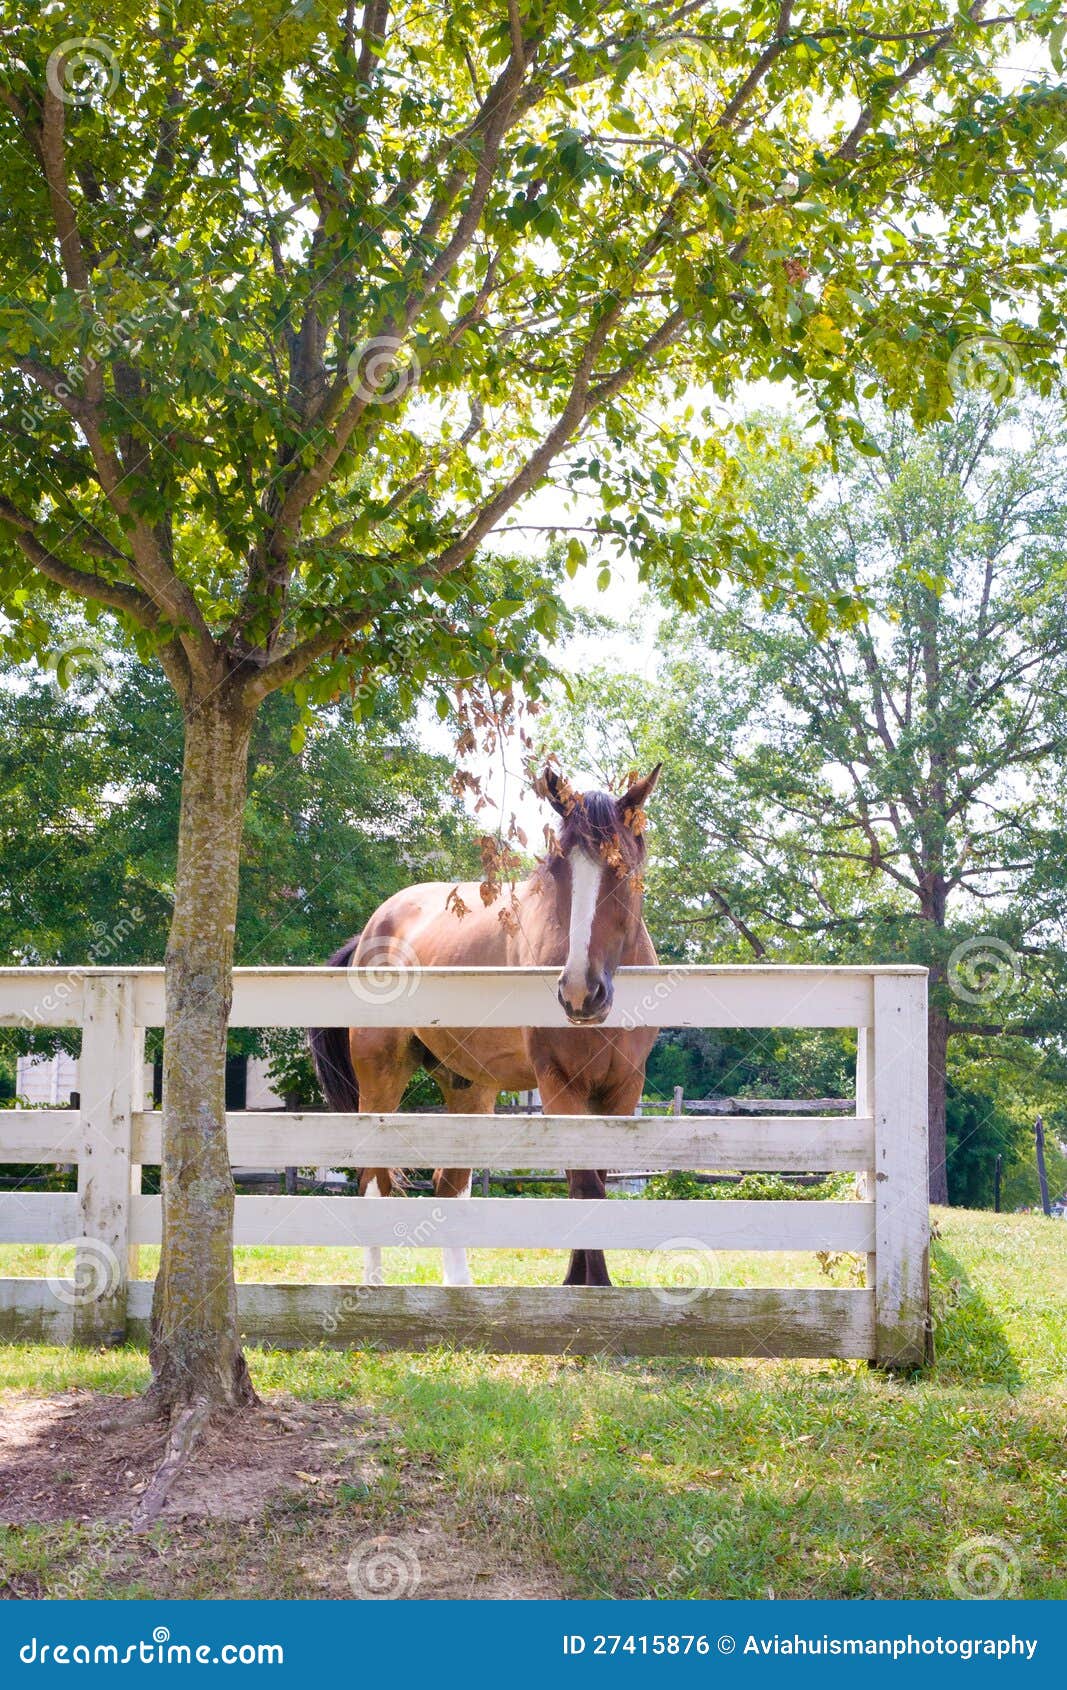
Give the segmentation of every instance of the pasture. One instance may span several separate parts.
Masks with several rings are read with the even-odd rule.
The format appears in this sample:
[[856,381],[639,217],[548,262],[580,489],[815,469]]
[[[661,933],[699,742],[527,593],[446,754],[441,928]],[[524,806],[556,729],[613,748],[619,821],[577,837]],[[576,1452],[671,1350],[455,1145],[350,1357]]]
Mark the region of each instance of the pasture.
[[[936,1362],[926,1373],[883,1374],[860,1362],[492,1357],[440,1348],[417,1356],[320,1349],[249,1353],[256,1388],[292,1422],[306,1411],[319,1428],[318,1461],[282,1475],[259,1511],[246,1518],[166,1517],[141,1539],[78,1500],[63,1448],[101,1395],[131,1397],[149,1380],[144,1351],[7,1346],[3,1354],[4,1481],[40,1455],[57,1475],[49,1493],[0,1533],[0,1578],[5,1596],[350,1597],[346,1568],[359,1545],[399,1546],[424,1562],[419,1594],[911,1598],[993,1593],[1046,1598],[1067,1596],[1067,1455],[1067,1233],[1044,1218],[936,1209],[932,1269]],[[322,1281],[359,1278],[358,1252],[237,1248],[238,1280]],[[763,1253],[718,1256],[719,1284],[828,1284],[813,1259]],[[560,1252],[471,1252],[475,1282],[559,1285]],[[68,1416],[57,1433],[15,1436],[26,1404],[53,1397]],[[436,1280],[437,1256],[406,1251],[385,1260],[390,1280]],[[45,1249],[0,1247],[0,1274],[40,1275]],[[611,1253],[617,1284],[640,1285],[647,1258]],[[144,1479],[113,1450],[111,1470],[120,1489]],[[860,1265],[848,1258],[828,1264],[833,1282],[850,1283]],[[143,1249],[140,1273],[154,1271],[154,1251]]]

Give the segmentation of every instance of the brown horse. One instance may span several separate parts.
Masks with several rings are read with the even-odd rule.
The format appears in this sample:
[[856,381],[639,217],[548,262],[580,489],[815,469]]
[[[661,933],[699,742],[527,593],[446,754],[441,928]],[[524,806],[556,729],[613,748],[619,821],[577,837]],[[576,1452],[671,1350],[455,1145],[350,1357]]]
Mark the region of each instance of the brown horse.
[[[640,1099],[654,1030],[600,1028],[612,1006],[614,971],[621,965],[654,965],[657,957],[642,919],[645,803],[658,779],[659,766],[620,797],[597,791],[577,795],[550,766],[544,773],[543,792],[562,819],[557,844],[505,906],[483,904],[477,884],[424,883],[400,892],[381,905],[364,929],[329,960],[338,967],[561,966],[556,995],[573,1027],[562,1029],[315,1029],[309,1034],[316,1067],[326,1100],[335,1111],[394,1112],[415,1069],[424,1065],[439,1084],[449,1112],[492,1114],[499,1091],[538,1088],[546,1115],[632,1115]],[[610,1285],[602,1250],[574,1250],[565,1284]],[[433,1174],[437,1196],[469,1197],[471,1169],[442,1167]],[[568,1170],[569,1194],[579,1198],[605,1196],[604,1171]],[[388,1168],[367,1168],[361,1171],[360,1194],[388,1197],[396,1183]],[[445,1284],[471,1284],[464,1249],[443,1249]],[[381,1283],[380,1249],[367,1246],[365,1276],[370,1283]]]

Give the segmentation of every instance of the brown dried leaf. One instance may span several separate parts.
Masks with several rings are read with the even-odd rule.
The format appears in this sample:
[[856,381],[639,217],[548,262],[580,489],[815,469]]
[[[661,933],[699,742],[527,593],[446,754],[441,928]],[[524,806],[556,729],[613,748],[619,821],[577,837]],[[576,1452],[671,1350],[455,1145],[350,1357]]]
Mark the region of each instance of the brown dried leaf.
[[457,919],[461,919],[469,913],[469,907],[460,895],[458,885],[452,888],[446,900],[445,907],[446,911],[450,910],[456,915]]
[[620,875],[626,868],[626,863],[617,837],[604,842],[601,847],[601,853],[607,865]]

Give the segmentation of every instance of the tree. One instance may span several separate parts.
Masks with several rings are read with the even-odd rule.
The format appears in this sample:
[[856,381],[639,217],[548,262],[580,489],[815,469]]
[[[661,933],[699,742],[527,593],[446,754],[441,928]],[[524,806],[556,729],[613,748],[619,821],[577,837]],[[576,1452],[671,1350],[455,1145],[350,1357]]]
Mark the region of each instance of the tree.
[[[1067,430],[1059,411],[972,401],[918,438],[900,416],[868,424],[875,452],[843,451],[833,472],[786,429],[756,428],[750,472],[730,493],[782,558],[807,575],[826,602],[854,593],[866,608],[815,642],[793,607],[749,592],[728,593],[687,632],[676,624],[665,633],[658,709],[623,693],[615,717],[638,724],[639,755],[667,758],[652,906],[683,946],[701,932],[741,956],[919,961],[930,969],[929,1060],[931,1187],[935,1201],[947,1201],[946,1090],[950,1038],[1062,1040],[1064,855],[1056,806],[1067,759]],[[958,1130],[952,1136],[960,1197],[977,1188]],[[976,1122],[970,1087],[958,1100],[956,1116]],[[1004,1149],[991,1114],[988,1139]]]
[[[0,422],[11,446],[0,488],[5,590],[16,656],[47,647],[55,602],[71,594],[116,617],[164,667],[184,714],[184,752],[177,871],[168,947],[162,1257],[154,1304],[152,1405],[178,1414],[175,1450],[213,1405],[236,1406],[253,1395],[237,1339],[231,1252],[232,1191],[223,1124],[223,1064],[250,733],[263,700],[288,687],[307,711],[394,666],[412,688],[438,689],[483,673],[495,687],[539,674],[535,638],[554,628],[552,581],[509,597],[479,574],[478,549],[547,477],[601,494],[602,530],[686,603],[724,563],[749,574],[762,564],[749,535],[700,531],[701,482],[724,454],[647,407],[695,378],[728,393],[739,378],[770,373],[805,381],[829,416],[850,403],[864,346],[891,386],[921,365],[921,411],[944,408],[948,355],[996,322],[1036,380],[1051,379],[1064,309],[1054,218],[1063,183],[1064,95],[1040,82],[1005,89],[994,68],[1014,45],[1044,35],[1059,53],[1058,4],[1029,2],[1018,21],[938,1],[908,9],[873,0],[856,24],[832,6],[667,4],[527,0],[428,8],[252,0],[233,12],[204,0],[114,1],[102,41],[87,6],[32,20],[6,0],[0,157],[15,209],[0,238],[7,292],[0,313]],[[680,509],[670,482],[683,451],[688,497]]]

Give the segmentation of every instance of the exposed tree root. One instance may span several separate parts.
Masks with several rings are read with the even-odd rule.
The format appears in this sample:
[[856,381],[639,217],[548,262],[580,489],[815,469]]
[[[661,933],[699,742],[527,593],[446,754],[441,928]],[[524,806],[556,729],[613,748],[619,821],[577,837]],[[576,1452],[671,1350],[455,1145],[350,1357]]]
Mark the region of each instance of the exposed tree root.
[[205,1395],[175,1411],[170,1428],[164,1457],[143,1494],[133,1517],[132,1526],[135,1533],[145,1530],[158,1519],[175,1481],[187,1464],[211,1417],[214,1405]]
[[126,1405],[118,1412],[101,1422],[99,1430],[107,1432],[120,1432],[142,1427],[167,1418],[168,1412],[167,1406],[150,1388],[145,1394]]

